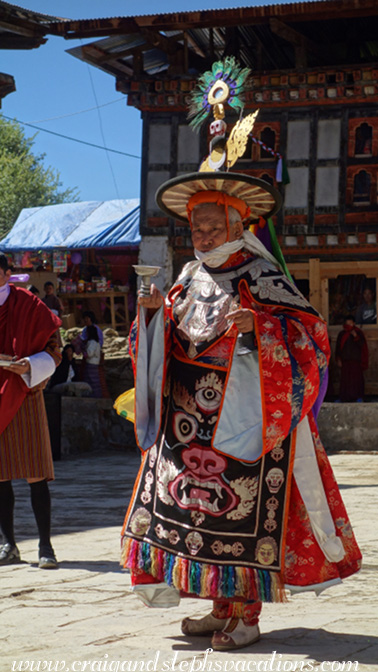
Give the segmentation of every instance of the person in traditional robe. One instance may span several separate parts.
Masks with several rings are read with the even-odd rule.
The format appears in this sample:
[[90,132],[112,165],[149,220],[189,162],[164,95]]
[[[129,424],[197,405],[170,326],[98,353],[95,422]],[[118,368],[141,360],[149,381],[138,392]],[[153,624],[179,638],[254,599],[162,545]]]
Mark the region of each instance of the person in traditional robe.
[[4,540],[0,548],[0,566],[20,562],[20,553],[15,541],[13,516],[14,504],[13,479],[26,479],[30,486],[31,502],[37,525],[39,538],[39,567],[45,569],[58,567],[50,536],[51,507],[48,481],[54,479],[54,473],[46,413],[43,397],[43,388],[61,359],[56,334],[61,322],[41,300],[26,290],[9,283],[11,272],[5,255],[0,252],[0,527]]
[[364,391],[364,372],[368,367],[368,348],[365,336],[362,330],[357,327],[353,315],[348,315],[345,320],[343,330],[339,332],[337,339],[335,353],[336,361],[341,370],[339,398],[341,402],[350,402],[363,401]]
[[103,363],[103,355],[98,334],[97,325],[93,324],[86,327],[86,339],[83,343],[82,349],[83,353],[83,364],[81,372],[82,380],[90,386],[92,391],[91,396],[98,398],[109,398],[109,393],[107,387]]
[[196,259],[186,265],[165,299],[153,284],[149,297],[139,297],[137,317],[130,331],[130,344],[135,373],[135,433],[142,452],[142,463],[122,530],[123,547],[122,562],[131,572],[133,590],[147,606],[175,607],[183,596],[212,599],[212,612],[200,619],[183,619],[183,634],[210,637],[213,650],[229,650],[248,646],[260,638],[258,621],[262,603],[286,601],[286,588],[293,593],[304,590],[322,591],[359,570],[361,557],[328,459],[319,437],[314,411],[327,369],[330,351],[325,321],[286,276],[276,258],[244,227],[261,181],[242,175],[200,173],[189,175],[181,186],[162,185],[158,202],[166,203],[165,212],[173,217],[187,211]]

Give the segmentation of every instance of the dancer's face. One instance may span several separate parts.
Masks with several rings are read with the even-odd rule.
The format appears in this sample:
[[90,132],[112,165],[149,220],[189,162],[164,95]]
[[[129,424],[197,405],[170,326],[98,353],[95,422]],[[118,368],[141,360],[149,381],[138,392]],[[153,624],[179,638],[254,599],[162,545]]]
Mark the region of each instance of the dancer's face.
[[231,242],[241,237],[243,230],[242,222],[237,222],[230,225],[229,237],[228,234],[226,216],[224,206],[213,203],[204,204],[199,208],[194,209],[192,215],[192,241],[194,248],[204,253],[212,250],[222,245],[226,242]]

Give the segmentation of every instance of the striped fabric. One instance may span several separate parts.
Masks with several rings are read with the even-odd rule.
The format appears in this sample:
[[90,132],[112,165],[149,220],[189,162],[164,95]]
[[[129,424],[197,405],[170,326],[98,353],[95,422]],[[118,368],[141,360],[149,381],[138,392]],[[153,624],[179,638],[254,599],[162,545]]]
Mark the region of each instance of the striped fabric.
[[[9,480],[25,478],[45,478],[49,480],[54,480],[54,472],[48,426],[43,394],[43,383],[30,391],[21,407],[5,430],[0,436],[0,480]],[[48,354],[52,356],[57,365],[61,357],[55,334],[49,341],[45,349]]]
[[85,361],[82,377],[84,382],[88,383],[92,389],[92,397],[97,398],[109,398],[109,393],[107,388],[104,369],[102,365],[91,364]]

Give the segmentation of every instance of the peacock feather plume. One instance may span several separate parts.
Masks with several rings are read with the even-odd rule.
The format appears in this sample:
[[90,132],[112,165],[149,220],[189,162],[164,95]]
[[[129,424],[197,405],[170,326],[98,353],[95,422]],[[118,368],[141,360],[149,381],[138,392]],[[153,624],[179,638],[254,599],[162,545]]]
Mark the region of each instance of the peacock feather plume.
[[212,69],[204,73],[198,78],[196,87],[191,94],[191,101],[189,107],[188,119],[191,119],[190,124],[197,131],[211,112],[212,105],[209,101],[209,94],[214,84],[221,80],[229,87],[229,94],[226,102],[234,109],[240,111],[244,106],[244,94],[246,81],[252,71],[248,68],[242,68],[233,56],[230,56],[221,61],[218,61],[213,64]]

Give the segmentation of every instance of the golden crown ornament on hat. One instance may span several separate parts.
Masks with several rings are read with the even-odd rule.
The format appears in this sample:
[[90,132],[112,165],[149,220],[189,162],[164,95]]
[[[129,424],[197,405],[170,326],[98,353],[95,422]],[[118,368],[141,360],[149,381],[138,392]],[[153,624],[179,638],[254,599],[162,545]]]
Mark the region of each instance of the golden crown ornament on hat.
[[[263,180],[241,173],[234,173],[229,170],[244,153],[251,132],[257,116],[258,110],[243,118],[244,96],[246,85],[251,71],[247,68],[241,68],[234,57],[227,57],[222,61],[214,63],[211,70],[206,72],[199,77],[196,88],[192,91],[189,111],[190,125],[197,131],[212,112],[214,117],[209,128],[210,139],[209,154],[202,162],[197,173],[192,173],[174,178],[166,182],[157,190],[156,199],[159,207],[171,217],[188,222],[188,203],[195,193],[205,191],[219,192],[244,202],[248,209],[248,219],[256,220],[262,217],[270,217],[278,211],[282,201],[280,193],[272,186]],[[227,138],[227,125],[224,121],[226,104],[240,113],[240,117]]]

